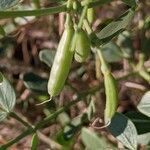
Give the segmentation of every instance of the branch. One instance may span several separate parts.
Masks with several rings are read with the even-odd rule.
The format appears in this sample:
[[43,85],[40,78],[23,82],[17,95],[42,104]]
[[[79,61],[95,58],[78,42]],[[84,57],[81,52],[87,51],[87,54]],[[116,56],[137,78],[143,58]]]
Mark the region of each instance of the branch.
[[[101,86],[96,86],[94,87],[89,89],[85,91],[84,91],[77,96],[74,101],[69,102],[66,106],[62,107],[59,109],[54,113],[37,123],[34,128],[29,128],[19,135],[19,136],[5,144],[0,147],[0,150],[5,150],[12,145],[16,143],[25,137],[36,132],[37,130],[42,128],[46,125],[50,123],[52,119],[55,119],[58,115],[67,110],[72,106],[79,102],[83,100],[87,100],[84,98],[89,94],[93,94],[98,91],[102,91],[103,90],[103,86],[99,87]],[[132,75],[134,74],[132,73],[131,73],[124,75],[124,76],[117,79],[118,80],[122,80],[127,78]]]
[[[67,10],[66,4],[65,4],[58,6],[54,7],[39,9],[33,10],[13,11],[0,11],[0,19],[11,18],[21,17],[34,16],[39,16],[50,15],[62,12],[66,12]],[[89,7],[88,5],[89,8],[94,7],[101,6],[105,4],[110,2],[111,0],[102,0],[98,1],[89,3]],[[87,4],[83,2],[81,3],[81,7],[83,7]]]

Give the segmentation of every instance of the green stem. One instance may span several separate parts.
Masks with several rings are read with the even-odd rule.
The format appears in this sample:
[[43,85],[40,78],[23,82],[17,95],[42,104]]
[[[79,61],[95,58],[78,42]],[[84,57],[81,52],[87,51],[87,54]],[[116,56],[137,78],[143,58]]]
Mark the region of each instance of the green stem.
[[140,53],[139,56],[139,62],[137,66],[137,68],[135,68],[140,76],[144,79],[149,83],[150,83],[150,75],[146,69],[144,65],[145,58],[145,54],[144,53]]
[[96,48],[96,50],[100,59],[101,63],[101,68],[102,72],[104,75],[110,73],[110,71],[111,73],[110,68],[108,64],[105,60],[103,56],[102,52],[100,48]]
[[53,14],[62,12],[66,12],[67,10],[66,5],[62,5],[54,7],[53,7],[41,9],[31,10],[15,11],[0,11],[0,19],[9,18],[23,17],[28,16],[41,16]]
[[34,131],[33,128],[32,128],[25,130],[25,131],[14,139],[5,144],[0,147],[0,150],[6,150],[12,145],[16,143],[25,137],[35,132],[32,131]]
[[78,29],[81,29],[83,24],[83,21],[86,15],[88,7],[88,5],[86,5],[83,9],[80,19],[78,25]]
[[9,115],[11,117],[17,120],[22,123],[25,127],[30,128],[32,128],[32,124],[31,126],[27,121],[25,121],[18,115],[14,112],[10,112]]
[[[72,101],[65,106],[59,109],[53,114],[52,114],[44,119],[45,120],[42,120],[38,123],[36,124],[34,128],[31,128],[31,127],[26,130],[17,137],[14,139],[5,144],[0,147],[0,150],[5,150],[12,145],[16,143],[25,137],[36,132],[37,130],[42,128],[44,126],[50,123],[52,119],[54,119],[61,113],[69,109],[70,107],[83,100],[87,100],[84,98],[89,94],[94,94],[95,92],[103,90],[103,89],[102,85],[100,88],[100,86],[96,86],[94,87],[89,89],[79,94],[74,101]],[[132,73],[130,73],[122,77],[117,79],[118,80],[122,80],[129,77],[130,76],[134,74]]]
[[[9,18],[23,17],[30,16],[41,16],[54,14],[62,12],[66,12],[67,10],[66,4],[64,4],[59,6],[53,7],[40,9],[32,10],[14,11],[0,11],[0,19]],[[110,2],[112,0],[108,1],[102,0],[103,1],[98,1],[89,3],[89,7],[88,5],[89,8],[99,6],[101,6],[105,4]],[[83,5],[81,2],[81,6],[83,7],[85,6],[84,2]]]
[[[16,143],[25,137],[36,132],[36,131],[44,126],[49,123],[50,123],[51,120],[55,118],[61,113],[68,109],[75,104],[84,99],[81,98],[86,97],[87,94],[89,94],[89,91],[88,91],[86,92],[85,92],[81,94],[80,95],[80,96],[75,99],[77,100],[72,101],[67,105],[63,107],[58,110],[53,114],[47,117],[43,120],[42,120],[38,123],[36,124],[34,128],[29,128],[26,130],[24,132],[14,139],[5,144],[0,147],[0,150],[5,150],[11,146],[12,145]],[[92,92],[96,91],[100,88],[96,89],[98,88],[95,89],[95,88],[92,90],[90,91]]]
[[71,51],[74,51],[76,46],[77,36],[76,36],[78,31],[83,28],[82,27],[87,11],[88,7],[88,4],[83,7],[83,8],[79,22],[77,26],[77,29],[74,35],[72,40],[72,44]]

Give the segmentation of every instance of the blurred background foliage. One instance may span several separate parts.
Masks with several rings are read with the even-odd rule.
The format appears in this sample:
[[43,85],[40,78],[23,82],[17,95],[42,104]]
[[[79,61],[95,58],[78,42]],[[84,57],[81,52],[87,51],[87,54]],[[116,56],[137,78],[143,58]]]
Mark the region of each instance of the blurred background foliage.
[[[59,97],[54,98],[54,100],[42,106],[36,106],[36,104],[48,99],[49,97],[47,93],[47,83],[49,72],[53,62],[56,48],[64,27],[64,13],[39,17],[20,17],[9,19],[0,19],[0,70],[11,82],[16,92],[17,97],[15,111],[23,115],[29,122],[34,123],[38,122],[42,118],[51,114],[64,105],[73,100],[76,93],[80,93],[82,91],[86,91],[93,87],[102,87],[103,78],[100,69],[100,65],[95,55],[92,51],[86,63],[80,64],[75,61],[74,60],[71,69],[70,74],[64,89]],[[80,138],[79,134],[82,126],[87,126],[91,122],[95,120],[96,116],[102,117],[105,104],[105,96],[103,90],[99,91],[97,90],[94,95],[90,92],[86,97],[82,97],[88,101],[82,101],[57,117],[42,131],[42,135],[39,134],[40,140],[39,149],[45,149],[53,145],[55,145],[52,149],[56,149],[63,145],[64,149],[84,149],[84,145],[91,149],[88,144],[89,141],[83,137],[92,137],[97,139],[97,135],[92,134],[83,127]],[[150,0],[140,0],[134,17],[126,30],[121,33],[116,37],[102,47],[102,50],[105,58],[110,64],[112,71],[116,78],[120,78],[128,73],[132,72],[132,63],[138,63],[141,54],[144,55],[144,65],[147,70],[150,71]],[[146,116],[142,116],[138,114],[136,107],[142,96],[150,87],[149,83],[145,79],[135,75],[119,80],[119,104],[118,111],[123,113],[130,118],[134,120],[134,116],[139,116],[135,119],[139,120],[137,125],[135,120],[134,122],[139,134],[144,134],[150,131],[150,119]],[[98,8],[100,7],[95,7],[96,15],[95,20],[92,27],[95,32],[98,32],[128,9],[129,7],[119,0],[117,0]],[[22,126],[12,119],[0,123],[0,144],[4,144],[7,140],[12,138],[22,131]],[[40,1],[40,5],[31,0],[23,0],[17,5],[11,8],[11,10],[27,10],[55,6],[64,2],[63,0],[44,0]],[[116,145],[120,148],[124,147],[107,131],[105,130],[98,130],[97,133],[102,136],[101,141],[96,142],[97,147],[100,147],[101,143],[110,144],[111,146]],[[14,146],[14,150],[25,149],[29,149],[30,145],[31,136],[30,136]],[[146,148],[144,141],[138,140],[142,143],[139,147],[141,150]],[[146,122],[143,127],[139,122],[145,117]],[[48,137],[49,137],[55,141],[51,141]],[[83,138],[83,142],[81,142],[81,138]],[[129,111],[135,111],[132,113]],[[150,137],[150,135],[145,136]]]

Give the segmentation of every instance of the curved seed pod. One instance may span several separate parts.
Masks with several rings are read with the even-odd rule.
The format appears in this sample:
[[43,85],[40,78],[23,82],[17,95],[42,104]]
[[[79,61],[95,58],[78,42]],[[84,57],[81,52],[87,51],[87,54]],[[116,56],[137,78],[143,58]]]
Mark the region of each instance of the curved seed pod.
[[84,62],[87,58],[90,52],[90,48],[91,44],[90,45],[90,40],[87,34],[84,30],[80,29],[82,30],[77,31],[76,34],[76,42],[75,49],[75,53],[74,57],[76,61],[80,62]]
[[95,18],[95,13],[94,8],[89,8],[87,11],[87,19],[90,24],[92,24]]
[[58,46],[57,51],[55,56],[53,65],[51,69],[50,76],[48,83],[48,93],[49,93],[51,97],[58,95],[61,91],[62,90],[66,80],[67,76],[68,76],[70,67],[72,62],[73,56],[73,51],[71,51],[71,43],[74,32],[74,30],[72,26],[67,26],[64,31]]
[[106,99],[105,114],[105,124],[106,124],[111,121],[111,119],[115,113],[117,108],[118,102],[118,94],[116,81],[111,73],[107,73],[109,74],[104,74],[104,83],[105,87]]
[[101,62],[101,70],[104,76],[104,82],[106,98],[106,103],[104,115],[105,124],[109,125],[108,124],[112,121],[111,120],[117,109],[118,101],[118,97],[117,84],[115,79],[111,73],[109,65],[107,63],[103,57],[102,53],[100,49],[97,49],[98,55]]

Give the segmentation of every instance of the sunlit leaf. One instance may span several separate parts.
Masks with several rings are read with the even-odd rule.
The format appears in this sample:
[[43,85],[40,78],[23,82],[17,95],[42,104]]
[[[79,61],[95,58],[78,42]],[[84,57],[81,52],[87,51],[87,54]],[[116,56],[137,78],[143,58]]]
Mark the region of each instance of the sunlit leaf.
[[130,120],[122,114],[118,113],[116,113],[114,117],[113,116],[112,121],[108,128],[108,129],[112,134],[113,135],[125,146],[131,150],[136,150],[137,148],[137,133],[136,129],[134,125],[131,121],[132,120]]
[[132,9],[130,9],[127,11],[116,20],[111,22],[98,33],[97,36],[100,39],[95,42],[99,42],[99,45],[109,42],[109,41],[121,32],[129,25],[134,15],[134,12],[136,12]]
[[150,117],[150,91],[149,91],[145,93],[137,107],[139,111],[149,117]]
[[14,90],[11,86],[7,79],[0,73],[0,121],[1,121],[6,118],[6,117],[13,108],[15,104],[16,100],[16,96]]

